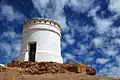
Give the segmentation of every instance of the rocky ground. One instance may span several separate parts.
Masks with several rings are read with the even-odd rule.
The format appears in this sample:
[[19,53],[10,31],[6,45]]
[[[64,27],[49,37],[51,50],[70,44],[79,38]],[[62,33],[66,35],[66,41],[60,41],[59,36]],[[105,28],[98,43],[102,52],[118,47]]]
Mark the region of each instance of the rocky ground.
[[58,73],[64,73],[69,72],[80,73],[88,75],[95,75],[96,74],[96,70],[84,64],[80,63],[73,62],[69,62],[66,64],[62,64],[54,62],[38,62],[24,61],[19,61],[15,60],[17,61],[13,61],[6,66],[13,68],[11,67],[16,67],[21,69],[24,74],[29,74],[34,75],[38,74],[37,75],[49,73],[55,74]]
[[15,60],[17,61],[13,61],[6,66],[0,66],[0,80],[120,80],[120,79],[107,77],[101,77],[95,76],[96,72],[96,70],[84,64],[80,63],[73,62],[69,62],[66,64],[62,64],[54,62],[37,62],[23,61],[19,61]]

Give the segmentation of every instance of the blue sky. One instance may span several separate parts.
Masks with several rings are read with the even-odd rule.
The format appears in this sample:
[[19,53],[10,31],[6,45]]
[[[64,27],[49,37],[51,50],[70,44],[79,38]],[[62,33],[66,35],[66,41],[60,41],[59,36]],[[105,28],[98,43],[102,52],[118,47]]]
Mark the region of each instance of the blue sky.
[[62,32],[61,46],[62,48],[62,56],[65,64],[67,61],[71,61],[82,62],[96,69],[97,69],[97,75],[113,76],[118,77],[120,76],[120,0],[1,0],[0,3],[0,63],[5,64],[11,61],[11,60],[15,60],[20,53],[21,46],[21,42],[22,24],[27,20],[31,18],[50,18],[57,21],[61,26],[63,31]]

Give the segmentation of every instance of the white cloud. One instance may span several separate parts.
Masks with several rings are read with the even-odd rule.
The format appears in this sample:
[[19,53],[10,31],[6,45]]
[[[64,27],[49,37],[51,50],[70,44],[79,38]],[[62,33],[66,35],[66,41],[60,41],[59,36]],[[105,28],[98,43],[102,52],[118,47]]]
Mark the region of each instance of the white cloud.
[[22,43],[19,42],[15,43],[12,45],[15,50],[19,52],[21,48],[21,44]]
[[13,21],[15,18],[13,8],[10,6],[5,5],[3,6],[2,7],[1,11],[4,16],[6,16],[9,21]]
[[89,11],[88,16],[88,17],[93,16],[93,17],[97,16],[96,13],[96,12],[102,7],[98,6],[93,8]]
[[95,63],[104,64],[109,61],[109,59],[103,58],[99,58],[95,61],[97,62]]
[[118,52],[114,47],[110,46],[106,49],[104,50],[103,50],[105,55],[110,56],[115,56],[119,53]]
[[84,60],[86,62],[90,65],[92,66],[93,65],[95,64],[91,64],[89,63],[95,59],[92,57],[86,57],[88,58]]
[[96,15],[96,13],[99,9],[100,10],[101,7],[100,6],[96,6],[96,7],[90,10],[88,14],[88,17],[93,17],[93,22],[95,23],[96,31],[98,34],[104,34],[104,33],[109,31],[110,30],[113,23],[112,18],[113,17],[109,18],[105,18],[103,19]]
[[120,68],[120,55],[119,55],[115,57],[117,63]]
[[14,40],[14,42],[11,46],[13,50],[14,51],[10,54],[12,55],[11,58],[14,58],[19,56],[21,48],[21,41],[20,41],[15,42]]
[[65,53],[64,52],[65,56],[63,59],[64,63],[68,60],[75,61],[75,56],[70,53]]
[[[0,37],[2,40],[0,43],[1,50],[2,52],[5,51],[6,52],[5,57],[7,57],[9,59],[15,58],[19,55],[21,47],[21,35],[12,30],[13,31],[8,31],[10,30],[3,32],[3,33]],[[9,41],[9,43],[4,40],[4,38],[7,38]]]
[[67,43],[63,41],[61,41],[62,50],[63,50],[67,47]]
[[120,5],[120,0],[110,0],[109,8],[110,10],[118,13],[119,16],[120,14],[120,7],[119,9]]
[[88,11],[93,5],[94,0],[70,0],[69,6],[71,6],[73,10],[77,11],[78,13],[78,11],[83,12]]
[[109,19],[103,19],[96,17],[94,17],[94,21],[96,26],[96,29],[97,33],[102,34],[110,30],[110,26],[111,26],[113,22]]
[[87,50],[88,46],[83,44],[80,44],[78,41],[77,46],[79,48],[77,48],[73,50],[73,54],[82,55],[86,54],[88,51]]
[[0,42],[0,44],[1,50],[6,52],[6,56],[10,56],[12,51],[12,49],[9,43],[4,42]]
[[113,37],[117,36],[118,34],[119,36],[119,31],[118,30],[120,29],[116,28],[112,28],[111,31]]
[[92,42],[95,46],[97,48],[103,47],[104,46],[104,42],[103,38],[99,37],[95,38],[92,40]]
[[23,21],[26,17],[21,13],[14,10],[14,8],[10,5],[2,5],[1,10],[1,15],[5,17],[7,20],[11,22],[15,20]]
[[77,56],[81,56],[83,53],[79,50],[81,49],[74,49],[72,50],[72,54],[73,54]]
[[82,53],[85,53],[87,50],[87,46],[83,45],[80,45],[80,49]]
[[104,68],[100,69],[100,70],[97,75],[107,75],[109,71],[109,68]]
[[5,38],[6,37],[10,39],[14,39],[16,35],[17,34],[13,31],[5,31],[7,32],[3,32],[3,35],[2,33],[1,38]]
[[117,67],[115,66],[111,68],[108,74],[108,76],[109,76],[113,77],[111,76],[116,77],[120,76],[120,72],[119,74],[120,70],[120,67]]
[[120,44],[120,38],[117,38],[113,40],[113,43],[118,44]]
[[[102,68],[111,68],[116,64],[114,63],[108,62],[110,63],[104,64],[106,65]],[[110,60],[110,59],[109,58],[109,60]]]
[[120,73],[120,67],[118,67],[114,65],[113,65],[109,68],[105,67],[101,69],[100,70],[98,73],[98,75],[102,75],[100,76],[105,75],[112,77],[119,77],[120,75],[119,71]]
[[43,17],[45,13],[46,8],[47,10],[47,5],[49,2],[49,0],[32,0],[33,3],[35,8],[38,9],[39,12]]
[[73,37],[69,34],[65,34],[63,37],[67,43],[68,44],[74,44],[75,40],[76,39],[72,38]]

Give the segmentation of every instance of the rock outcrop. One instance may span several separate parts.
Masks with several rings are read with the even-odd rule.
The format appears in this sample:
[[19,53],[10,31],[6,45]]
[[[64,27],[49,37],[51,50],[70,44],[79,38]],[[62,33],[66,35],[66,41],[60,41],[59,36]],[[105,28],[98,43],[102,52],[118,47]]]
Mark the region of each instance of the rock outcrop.
[[96,70],[84,64],[75,62],[68,62],[67,64],[63,64],[54,62],[37,62],[25,61],[21,61],[15,60],[17,61],[13,61],[6,66],[11,67],[15,67],[22,68],[25,72],[25,74],[33,74],[31,75],[35,74],[33,75],[38,74],[53,73],[51,74],[57,73],[61,73],[72,72],[79,73],[87,75],[95,75],[96,74]]
[[96,74],[96,70],[82,63],[74,62],[67,62],[69,63],[65,64],[65,66],[67,70],[72,72],[81,73],[89,75],[95,75]]

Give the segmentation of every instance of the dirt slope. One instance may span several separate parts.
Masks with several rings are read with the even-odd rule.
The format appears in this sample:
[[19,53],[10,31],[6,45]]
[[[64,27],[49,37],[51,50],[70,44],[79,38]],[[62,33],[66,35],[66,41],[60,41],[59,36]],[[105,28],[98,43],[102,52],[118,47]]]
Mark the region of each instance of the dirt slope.
[[46,74],[40,75],[42,76],[37,75],[31,76],[33,75],[27,75],[23,76],[23,80],[120,80],[120,79],[107,77],[103,77],[93,76],[85,75],[73,73],[64,73],[63,74],[59,74],[51,75],[53,74],[44,75]]
[[120,80],[120,77],[119,79],[115,78],[107,77],[93,76],[85,75],[74,73],[63,73],[53,74],[49,74],[35,75],[23,75],[17,74],[13,72],[6,72],[8,73],[4,72],[0,72],[0,80]]

